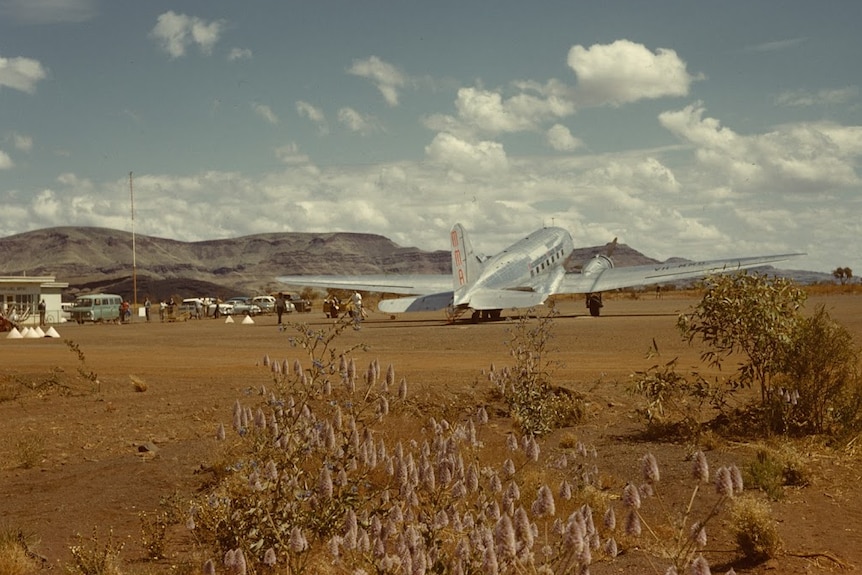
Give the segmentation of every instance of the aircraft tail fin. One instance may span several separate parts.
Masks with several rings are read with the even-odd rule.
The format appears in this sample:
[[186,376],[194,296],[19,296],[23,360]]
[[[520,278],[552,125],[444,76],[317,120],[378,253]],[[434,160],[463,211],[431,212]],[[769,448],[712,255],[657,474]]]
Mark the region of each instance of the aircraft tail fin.
[[453,279],[453,286],[456,291],[465,286],[475,281],[481,272],[482,264],[480,258],[474,251],[466,231],[460,223],[456,223],[453,227],[450,235]]

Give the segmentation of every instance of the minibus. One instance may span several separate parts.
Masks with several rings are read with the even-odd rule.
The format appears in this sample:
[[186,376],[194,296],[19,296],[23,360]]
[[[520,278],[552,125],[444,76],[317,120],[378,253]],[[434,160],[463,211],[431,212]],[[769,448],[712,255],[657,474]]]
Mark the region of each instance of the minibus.
[[80,324],[86,322],[120,321],[120,308],[122,303],[122,299],[119,295],[109,294],[91,294],[79,296],[70,311],[71,315],[71,320]]

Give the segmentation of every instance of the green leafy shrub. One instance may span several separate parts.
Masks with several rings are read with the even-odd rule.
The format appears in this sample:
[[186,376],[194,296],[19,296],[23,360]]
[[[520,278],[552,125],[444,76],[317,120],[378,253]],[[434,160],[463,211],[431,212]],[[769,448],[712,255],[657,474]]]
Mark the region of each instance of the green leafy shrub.
[[[681,374],[677,371],[677,358],[663,364],[657,364],[644,371],[638,371],[632,374],[630,392],[645,398],[648,406],[638,411],[647,423],[647,431],[650,436],[680,436],[697,443],[705,429],[705,424],[712,416],[716,409],[720,411],[726,406],[726,390],[717,383],[708,380],[697,373]],[[657,344],[653,341],[648,357],[658,355]]]
[[733,354],[739,354],[744,358],[732,383],[741,387],[760,386],[762,404],[766,404],[772,392],[773,378],[781,369],[785,351],[792,341],[794,332],[801,317],[801,308],[806,298],[806,293],[789,279],[742,272],[737,274],[711,276],[702,282],[705,292],[702,299],[692,312],[680,315],[677,325],[683,335],[690,342],[698,340],[707,346],[700,358],[712,366],[719,367]]
[[859,409],[862,405],[862,393],[859,374],[859,356],[851,335],[846,328],[833,321],[823,306],[819,306],[812,316],[799,321],[793,334],[792,340],[786,348],[779,375],[776,380],[781,385],[772,396],[778,424],[785,431],[804,434],[831,432],[842,434],[858,430],[860,423]]
[[747,483],[751,486],[760,489],[773,500],[780,500],[783,496],[783,486],[805,486],[808,482],[806,473],[800,459],[792,449],[785,447],[780,449],[759,449],[754,460],[746,469],[748,478]]

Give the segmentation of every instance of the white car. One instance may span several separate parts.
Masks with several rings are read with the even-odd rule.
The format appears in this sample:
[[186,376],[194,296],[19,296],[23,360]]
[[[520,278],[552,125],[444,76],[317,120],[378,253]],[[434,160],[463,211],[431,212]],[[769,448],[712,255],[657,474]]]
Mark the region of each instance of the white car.
[[251,302],[259,306],[263,313],[273,313],[275,310],[275,304],[276,300],[273,296],[267,295],[260,295],[252,298]]

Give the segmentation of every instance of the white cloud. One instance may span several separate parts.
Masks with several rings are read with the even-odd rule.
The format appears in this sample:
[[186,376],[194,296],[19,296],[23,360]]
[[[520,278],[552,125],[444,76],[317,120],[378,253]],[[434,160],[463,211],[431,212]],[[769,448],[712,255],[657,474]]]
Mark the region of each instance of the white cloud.
[[784,106],[815,106],[824,105],[824,106],[845,104],[859,98],[859,90],[858,86],[848,86],[848,87],[837,89],[825,89],[814,92],[813,93],[805,90],[799,90],[784,92],[778,95],[776,99],[776,104]]
[[459,120],[483,132],[494,134],[513,132],[538,130],[544,122],[571,114],[575,111],[572,103],[554,95],[539,97],[523,92],[504,100],[500,93],[473,88],[463,88],[458,91],[456,103]]
[[276,157],[282,164],[295,165],[310,164],[310,158],[305,154],[301,153],[298,145],[294,142],[291,143],[280,147],[275,150]]
[[781,40],[765,42],[760,44],[746,47],[744,51],[755,52],[772,52],[781,51],[796,47],[807,41],[807,38],[803,37],[799,37]]
[[861,182],[855,170],[862,155],[862,127],[845,127],[827,123],[799,123],[780,126],[766,133],[747,136],[741,135],[726,127],[722,127],[717,119],[703,117],[705,110],[699,103],[680,110],[660,114],[659,121],[668,130],[694,146],[698,161],[717,171],[715,176],[724,178],[739,189],[772,191],[778,193],[820,193],[824,187],[858,186]]
[[304,117],[316,123],[325,123],[325,116],[322,110],[305,101],[296,101],[296,107],[297,113],[302,117]]
[[16,133],[12,133],[12,138],[14,147],[19,151],[28,152],[32,151],[33,145],[33,137]]
[[227,60],[232,62],[236,61],[245,60],[251,60],[253,57],[253,51],[247,48],[242,48],[234,47],[228,52]]
[[11,158],[2,150],[0,150],[0,170],[7,170],[13,168],[14,164]]
[[272,110],[269,106],[263,104],[257,103],[252,103],[252,108],[255,113],[269,123],[274,125],[279,123],[279,118]]
[[46,24],[73,23],[83,22],[93,18],[98,14],[96,0],[6,0],[0,4],[0,17],[20,22],[26,24],[42,25]]
[[618,40],[610,44],[594,44],[588,48],[578,45],[572,47],[568,54],[568,64],[578,77],[577,91],[585,104],[601,104],[618,105],[644,99],[653,99],[666,96],[684,96],[688,94],[690,85],[696,79],[687,72],[685,63],[674,50],[660,48],[654,53],[643,45],[626,40]]
[[489,141],[482,141],[475,143],[460,139],[451,134],[439,133],[425,149],[427,157],[433,161],[447,166],[461,174],[468,175],[484,175],[499,174],[508,170],[508,160],[502,145],[498,143]]
[[348,107],[343,107],[338,112],[338,121],[350,131],[365,134],[379,130],[379,127],[375,119],[369,116],[364,116],[360,113],[352,108]]
[[0,89],[4,86],[28,93],[35,92],[36,84],[47,76],[47,72],[38,60],[23,57],[7,58],[0,56]]
[[184,56],[187,48],[192,45],[196,45],[203,54],[209,55],[219,39],[225,24],[221,21],[212,21],[208,22],[200,18],[168,11],[160,15],[155,26],[150,33],[162,49],[168,53],[172,59]]
[[58,220],[63,210],[61,204],[56,198],[54,193],[49,190],[44,190],[38,194],[33,203],[33,211],[35,216],[40,219],[49,222],[54,222]]
[[560,124],[556,124],[546,131],[546,141],[551,148],[558,151],[572,151],[583,146],[583,142],[571,134],[571,132],[567,127]]
[[374,56],[362,60],[355,60],[348,70],[350,74],[366,78],[374,82],[386,102],[390,106],[397,106],[399,102],[399,95],[398,90],[406,84],[408,78],[394,66]]

